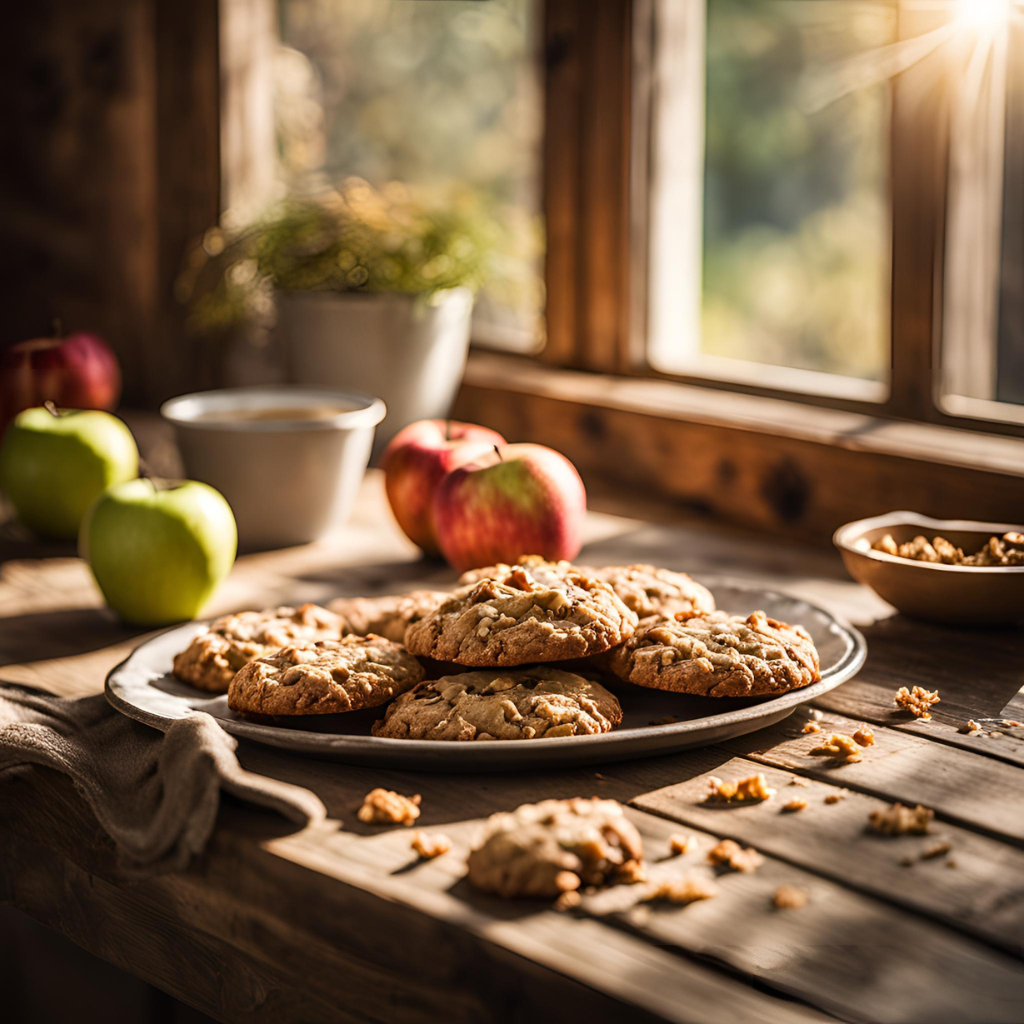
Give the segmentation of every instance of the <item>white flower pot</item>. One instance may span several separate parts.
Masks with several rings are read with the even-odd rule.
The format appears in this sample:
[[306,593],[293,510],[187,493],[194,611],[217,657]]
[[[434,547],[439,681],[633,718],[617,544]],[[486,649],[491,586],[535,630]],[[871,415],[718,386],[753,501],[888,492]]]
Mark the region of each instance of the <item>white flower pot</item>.
[[277,331],[289,383],[362,391],[384,400],[388,414],[376,433],[374,449],[377,454],[397,431],[414,420],[447,416],[462,378],[468,350],[473,296],[469,288],[454,288],[427,298],[390,293],[279,292],[277,296]]

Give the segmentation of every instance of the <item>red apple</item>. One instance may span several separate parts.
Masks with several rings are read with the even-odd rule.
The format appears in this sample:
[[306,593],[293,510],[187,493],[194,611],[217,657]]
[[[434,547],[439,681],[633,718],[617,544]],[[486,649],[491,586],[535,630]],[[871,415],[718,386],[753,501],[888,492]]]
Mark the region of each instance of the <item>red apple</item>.
[[586,489],[575,467],[563,455],[547,447],[531,444],[512,444],[497,448],[451,471],[438,486],[434,501],[434,513],[440,547],[447,561],[459,571],[500,562],[513,563],[523,555],[538,554],[550,560],[573,559],[580,551],[586,506]]
[[432,504],[436,487],[450,470],[506,442],[500,434],[485,427],[456,421],[436,420],[421,420],[405,426],[389,443],[382,458],[387,494],[395,518],[408,537],[429,555],[440,555],[435,529]]
[[65,337],[39,338],[15,344],[0,352],[0,429],[22,410],[43,405],[46,400],[61,408],[112,410],[120,397],[121,375],[116,357],[104,341],[96,335],[80,332]]

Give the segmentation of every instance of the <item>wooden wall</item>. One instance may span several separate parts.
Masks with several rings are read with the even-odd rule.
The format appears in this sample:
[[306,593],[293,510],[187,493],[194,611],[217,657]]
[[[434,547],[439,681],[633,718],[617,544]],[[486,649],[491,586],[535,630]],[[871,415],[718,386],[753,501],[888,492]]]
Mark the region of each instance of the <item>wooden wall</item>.
[[220,199],[217,37],[217,0],[34,0],[6,7],[4,59],[0,66],[0,294],[4,302],[0,346],[45,333],[56,316],[70,329],[92,329],[107,338],[118,352],[124,368],[127,403],[152,404],[197,382],[198,356],[182,331],[182,313],[172,291],[184,251],[218,216]]

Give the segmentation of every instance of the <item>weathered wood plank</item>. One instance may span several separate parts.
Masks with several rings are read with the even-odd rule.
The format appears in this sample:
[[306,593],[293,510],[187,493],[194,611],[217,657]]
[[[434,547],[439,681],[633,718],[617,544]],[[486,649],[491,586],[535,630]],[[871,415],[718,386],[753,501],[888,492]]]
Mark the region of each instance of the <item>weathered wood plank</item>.
[[917,735],[875,727],[875,745],[864,749],[860,762],[840,762],[807,753],[831,731],[852,735],[864,722],[830,714],[824,715],[820,722],[822,733],[802,734],[804,715],[796,714],[769,729],[725,744],[727,749],[765,765],[796,771],[803,775],[909,805],[920,803],[933,809],[939,817],[982,833],[1024,846],[1024,794],[1020,771],[1014,766],[934,742]]
[[[634,797],[632,805],[677,821],[729,837],[832,880],[922,913],[1019,956],[1024,940],[1024,851],[947,823],[936,824],[931,835],[889,837],[870,834],[866,828],[870,812],[886,807],[888,802],[824,782],[803,780],[807,786],[791,785],[792,772],[768,768],[740,757],[714,767],[713,774],[723,778],[741,778],[762,771],[777,794],[767,802],[724,807],[703,803],[708,788],[706,775]],[[920,855],[943,841],[952,844],[948,855],[920,861]],[[808,801],[807,810],[784,813],[781,806],[796,797]],[[825,804],[828,795],[842,795],[838,803]],[[912,867],[901,863],[907,857],[915,858]]]

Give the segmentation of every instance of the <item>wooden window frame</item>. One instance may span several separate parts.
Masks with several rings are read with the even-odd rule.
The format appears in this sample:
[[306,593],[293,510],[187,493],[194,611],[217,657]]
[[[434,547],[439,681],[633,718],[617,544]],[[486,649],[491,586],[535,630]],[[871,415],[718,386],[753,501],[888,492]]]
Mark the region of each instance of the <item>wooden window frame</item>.
[[[894,80],[892,132],[892,359],[889,395],[880,403],[657,372],[647,363],[644,347],[647,157],[655,0],[546,0],[543,32],[545,77],[544,205],[547,224],[547,345],[536,357],[473,354],[456,411],[517,436],[557,446],[577,462],[588,483],[683,504],[757,527],[824,539],[845,520],[889,510],[895,503],[937,516],[1019,521],[1024,493],[1024,424],[948,415],[937,396],[949,151],[949,91],[940,61],[927,62]],[[899,36],[908,39],[926,29],[935,12],[900,11]]]

